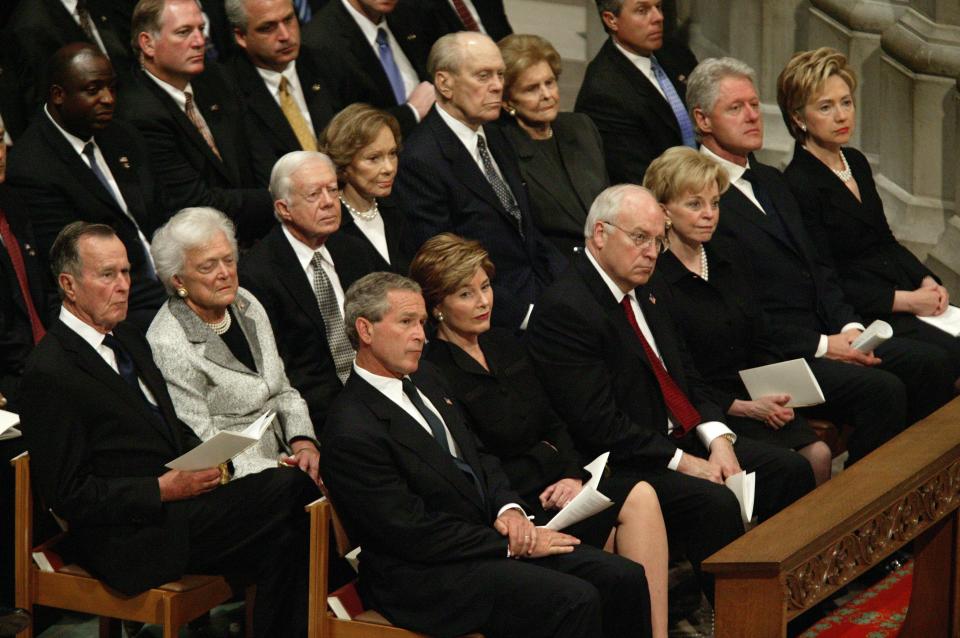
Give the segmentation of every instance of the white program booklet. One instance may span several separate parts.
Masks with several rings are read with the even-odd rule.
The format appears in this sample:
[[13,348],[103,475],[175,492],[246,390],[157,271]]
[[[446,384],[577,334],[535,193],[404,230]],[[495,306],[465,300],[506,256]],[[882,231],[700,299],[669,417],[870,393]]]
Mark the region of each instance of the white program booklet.
[[239,432],[225,431],[220,431],[212,437],[186,453],[166,464],[167,468],[183,471],[193,471],[212,468],[226,462],[258,442],[276,417],[275,411],[267,411],[247,427]]
[[0,441],[4,440],[13,439],[21,436],[21,433],[15,426],[19,425],[20,420],[17,414],[4,410],[0,410]]
[[860,335],[860,336],[851,343],[851,347],[865,353],[868,353],[873,351],[887,340],[893,336],[893,330],[891,325],[884,321],[877,319],[870,324]]
[[725,484],[735,495],[739,503],[742,518],[744,525],[748,525],[752,517],[753,511],[756,486],[756,477],[754,472],[748,473],[742,471],[729,477],[725,480]]
[[917,318],[946,332],[954,337],[960,336],[960,308],[952,305],[949,305],[945,312],[938,316],[918,316]]
[[553,517],[544,527],[558,531],[568,527],[608,508],[614,504],[611,500],[597,490],[600,481],[610,453],[605,451],[584,468],[591,473],[591,477],[576,496]]
[[805,359],[800,358],[739,371],[740,376],[751,398],[756,400],[764,396],[786,394],[790,396],[790,400],[786,405],[793,408],[813,406],[824,403],[825,398],[816,378]]

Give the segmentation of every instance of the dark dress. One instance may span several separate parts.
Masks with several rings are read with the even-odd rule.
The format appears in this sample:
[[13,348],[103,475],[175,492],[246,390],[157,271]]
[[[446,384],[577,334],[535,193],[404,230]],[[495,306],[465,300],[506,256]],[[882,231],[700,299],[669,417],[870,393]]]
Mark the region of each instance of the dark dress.
[[[491,371],[486,370],[466,352],[452,343],[437,339],[431,341],[426,357],[444,373],[446,382],[468,419],[471,428],[479,438],[485,451],[498,457],[511,484],[528,505],[537,525],[543,525],[555,515],[556,511],[545,512],[540,505],[539,495],[546,487],[563,478],[588,479],[589,475],[581,469],[582,461],[576,451],[565,424],[554,410],[536,375],[525,348],[507,329],[495,329],[480,335],[480,344]],[[594,546],[602,548],[616,520],[620,508],[637,479],[607,475],[600,481],[599,490],[616,503],[605,511],[563,530]]]
[[853,305],[856,311],[869,320],[880,318],[892,324],[896,336],[923,341],[937,346],[946,351],[954,366],[955,374],[960,376],[960,340],[919,320],[911,313],[891,313],[895,291],[917,289],[926,276],[939,280],[915,255],[897,241],[889,227],[868,161],[858,150],[845,147],[843,151],[860,191],[860,202],[831,169],[797,143],[792,161],[784,173],[801,207],[804,222],[823,257],[831,263],[837,273],[847,301]]
[[402,213],[389,198],[378,198],[377,205],[380,216],[383,221],[388,254],[390,258],[388,263],[365,234],[356,224],[351,213],[342,205],[342,210],[340,231],[363,241],[370,249],[370,258],[376,262],[377,270],[388,271],[404,275],[408,273],[411,256],[403,250],[403,240],[406,230],[406,224]]
[[[739,370],[777,362],[785,359],[770,338],[766,326],[766,319],[741,270],[734,261],[706,244],[710,280],[705,280],[689,270],[669,251],[658,257],[657,270],[669,285],[672,297],[669,305],[674,323],[684,338],[697,368],[709,385],[709,391],[714,402],[726,411],[736,399],[746,400],[750,398],[738,374]],[[816,435],[801,415],[778,430],[769,429],[762,421],[728,414],[725,418],[727,425],[739,435],[766,443],[794,449],[799,449],[817,441]]]

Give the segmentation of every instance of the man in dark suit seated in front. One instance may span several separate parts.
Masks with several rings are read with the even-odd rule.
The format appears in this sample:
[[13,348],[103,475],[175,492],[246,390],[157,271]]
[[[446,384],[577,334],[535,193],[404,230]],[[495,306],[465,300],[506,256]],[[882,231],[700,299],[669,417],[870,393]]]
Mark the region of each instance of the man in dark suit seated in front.
[[165,207],[170,212],[193,206],[209,206],[225,212],[236,224],[241,243],[247,244],[260,237],[271,227],[269,194],[266,189],[267,175],[255,175],[252,158],[265,151],[259,139],[246,136],[244,108],[233,86],[219,68],[204,62],[205,43],[203,14],[196,0],[140,0],[134,10],[131,32],[143,67],[135,71],[133,81],[120,98],[118,116],[136,126],[147,140],[159,182],[163,190]]
[[116,79],[111,63],[98,49],[89,44],[75,43],[61,48],[50,61],[51,82],[45,107],[10,152],[9,182],[30,205],[31,218],[38,241],[37,248],[42,263],[47,266],[50,247],[60,230],[68,223],[79,220],[107,224],[114,228],[123,242],[131,262],[132,287],[129,304],[129,317],[145,331],[167,296],[155,275],[148,243],[154,229],[165,221],[159,192],[145,142],[133,126],[113,119],[116,96]]
[[[722,481],[742,470],[756,473],[755,511],[761,522],[814,488],[814,476],[808,461],[795,452],[738,437],[724,424],[723,410],[714,403],[669,315],[669,288],[653,273],[658,255],[665,250],[665,214],[650,191],[632,184],[607,188],[593,202],[585,225],[586,251],[575,255],[568,270],[544,293],[534,311],[528,332],[529,349],[558,414],[565,418],[577,448],[586,459],[609,450],[611,471],[632,474],[650,483],[658,493],[669,538],[681,545],[698,574],[700,562],[744,532],[738,501]],[[712,580],[700,578],[708,597],[712,601]]]
[[409,138],[404,141],[394,193],[398,205],[407,217],[411,255],[428,238],[447,231],[482,242],[498,270],[492,282],[498,300],[492,317],[495,324],[515,329],[524,328],[537,297],[562,269],[565,259],[534,225],[527,194],[512,147],[497,127],[488,125],[499,117],[502,97],[504,64],[497,45],[485,34],[463,32],[442,36],[431,50],[428,66],[436,88],[437,104]]
[[591,116],[602,137],[611,183],[641,183],[648,164],[668,148],[680,145],[696,147],[694,128],[684,106],[685,80],[697,62],[692,52],[680,43],[665,43],[662,0],[596,0],[600,16],[610,37],[587,67],[574,110]]
[[349,533],[363,548],[360,557],[360,589],[365,602],[399,626],[434,635],[454,636],[478,630],[490,638],[506,636],[551,637],[649,636],[649,603],[643,566],[579,543],[571,536],[534,526],[525,516],[519,496],[511,490],[496,458],[479,451],[462,415],[446,395],[437,370],[420,360],[427,314],[419,286],[403,276],[380,272],[365,276],[349,288],[345,304],[346,328],[358,352],[349,380],[331,410],[323,436],[323,479]]
[[731,57],[704,61],[690,76],[687,98],[702,141],[701,152],[717,161],[729,174],[731,187],[721,196],[722,213],[713,242],[741,255],[755,277],[757,294],[774,330],[780,350],[788,357],[805,357],[829,402],[804,411],[809,414],[856,426],[848,442],[849,463],[855,462],[903,429],[938,408],[953,396],[952,366],[944,352],[925,343],[895,336],[870,353],[863,353],[850,346],[865,328],[859,317],[845,299],[836,275],[822,258],[804,226],[799,206],[780,171],[757,161],[752,153],[763,148],[763,120],[751,67]]
[[218,573],[251,579],[257,584],[254,630],[259,637],[305,636],[309,522],[302,508],[316,496],[316,486],[306,473],[278,467],[225,483],[218,467],[195,471],[168,470],[164,465],[201,443],[193,431],[177,417],[165,383],[142,332],[125,320],[130,286],[129,266],[124,245],[109,226],[74,221],[59,234],[50,254],[62,295],[60,316],[31,355],[23,378],[20,416],[36,488],[48,507],[69,525],[69,537],[78,563],[119,592],[132,595],[181,577],[185,573]]
[[342,310],[345,290],[357,279],[377,268],[370,246],[363,240],[337,231],[341,222],[341,208],[335,168],[328,156],[316,152],[294,151],[279,160],[273,170],[270,190],[274,197],[275,215],[279,222],[240,262],[240,281],[263,305],[270,319],[287,376],[306,402],[318,437],[322,430],[329,406],[346,381],[354,353],[344,331]]
[[[276,161],[286,153],[297,150],[317,151],[317,137],[339,108],[340,98],[333,91],[315,51],[301,45],[299,24],[292,0],[226,0],[225,7],[240,52],[230,60],[228,67],[247,106],[248,134],[262,138],[272,151],[253,158],[255,163],[265,163],[265,168],[257,172],[268,174]],[[330,67],[336,62],[328,61]]]

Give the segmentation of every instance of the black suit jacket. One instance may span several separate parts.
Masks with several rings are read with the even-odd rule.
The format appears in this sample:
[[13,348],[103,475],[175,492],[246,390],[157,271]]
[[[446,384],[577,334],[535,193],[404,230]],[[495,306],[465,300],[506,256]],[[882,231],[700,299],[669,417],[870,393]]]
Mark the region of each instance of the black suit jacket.
[[[296,388],[307,403],[311,419],[318,434],[322,431],[330,405],[343,386],[338,377],[330,354],[325,325],[311,285],[280,225],[275,225],[268,235],[246,254],[240,263],[240,284],[251,291],[266,309],[290,383]],[[366,243],[350,236],[335,232],[325,243],[333,259],[337,273],[344,291],[357,279],[377,269]]]
[[482,242],[497,269],[493,282],[497,303],[492,319],[496,324],[516,329],[522,322],[529,307],[562,268],[564,259],[534,226],[526,190],[512,150],[497,126],[483,126],[488,148],[518,204],[522,218],[522,236],[514,218],[504,209],[492,187],[463,144],[441,118],[435,106],[410,137],[405,141],[393,194],[409,225],[409,238],[412,254],[427,239],[439,233],[448,231]]
[[342,223],[338,232],[352,236],[365,242],[370,248],[370,254],[376,265],[376,270],[389,271],[407,276],[412,255],[407,252],[404,240],[407,230],[407,223],[402,213],[391,198],[377,199],[378,209],[383,220],[388,254],[391,258],[389,263],[384,259],[355,223],[351,214],[344,210],[342,214]]
[[[0,241],[0,392],[8,401],[7,409],[17,413],[20,383],[27,357],[34,348],[33,335],[25,300],[6,246]],[[49,277],[38,255],[38,249],[30,223],[30,213],[8,186],[0,185],[0,208],[4,213],[19,246],[26,271],[30,297],[35,309],[44,325],[50,325],[60,304],[49,285]]]
[[149,345],[136,327],[122,322],[112,331],[130,355],[144,384],[156,399],[160,416],[78,335],[58,319],[30,357],[23,380],[20,418],[31,459],[35,486],[48,507],[70,524],[70,536],[81,564],[112,587],[126,593],[135,593],[180,577],[189,557],[188,531],[181,518],[167,516],[161,501],[157,477],[166,472],[165,464],[199,443],[194,433],[176,417],[163,377],[152,361]]
[[860,318],[846,301],[833,271],[821,259],[803,224],[798,203],[780,172],[751,158],[750,165],[764,189],[775,205],[782,225],[774,218],[766,215],[735,186],[731,186],[721,198],[721,215],[714,241],[729,253],[739,254],[749,269],[761,304],[769,316],[776,342],[788,358],[814,356],[821,334],[836,334],[848,323],[859,322]]
[[170,214],[189,206],[210,206],[222,211],[237,223],[239,239],[245,243],[262,236],[273,224],[272,199],[265,187],[268,176],[254,176],[252,157],[263,151],[257,140],[245,136],[244,107],[232,85],[217,67],[208,64],[205,72],[191,80],[195,102],[210,130],[222,158],[216,156],[196,128],[168,94],[141,70],[135,72],[133,83],[119,99],[118,116],[134,125],[146,139],[163,193],[166,211]]
[[[405,104],[398,104],[387,76],[376,53],[340,0],[331,0],[302,29],[302,42],[317,51],[323,60],[328,60],[331,74],[342,102],[337,106],[337,110],[355,102],[364,102],[389,111],[397,118],[405,135],[409,133],[417,123],[413,111]],[[406,6],[402,1],[386,19],[392,33],[421,80],[427,80],[426,61],[431,43],[429,22],[415,5]]]
[[[584,244],[584,226],[589,209],[597,195],[609,184],[600,134],[590,118],[582,114],[561,112],[552,125],[554,142],[536,142],[512,120],[504,120],[503,131],[516,153],[521,174],[529,190],[531,208],[535,224],[547,238],[551,240],[563,254],[569,256],[574,248]],[[555,143],[559,150],[561,170],[538,148],[541,144]]]
[[[472,2],[478,14],[483,28],[486,32],[495,42],[513,33],[511,25],[505,12],[503,0],[473,0]],[[424,15],[433,15],[437,23],[438,32],[437,38],[449,33],[453,33],[465,30],[464,24],[448,0],[429,0],[424,10]]]
[[[360,568],[360,584],[366,601],[396,624],[436,635],[458,635],[474,629],[489,614],[492,601],[489,592],[497,585],[488,578],[474,578],[477,563],[507,558],[507,541],[492,526],[499,510],[510,502],[521,504],[494,457],[480,453],[457,408],[450,402],[435,370],[425,361],[411,378],[437,409],[460,450],[462,459],[471,466],[485,490],[482,500],[476,486],[420,424],[354,372],[333,405],[323,435],[323,479],[351,537],[363,547]],[[428,604],[442,599],[444,604]]]
[[[640,71],[617,49],[612,39],[608,39],[588,66],[576,101],[575,110],[589,115],[600,131],[612,183],[642,183],[644,174],[650,162],[667,149],[683,143],[678,122],[670,105],[648,78]],[[680,44],[667,44],[655,54],[681,99],[685,99],[685,79],[698,63],[690,50]]]
[[[256,173],[269,175],[275,162],[286,153],[303,149],[276,100],[270,92],[256,68],[243,51],[233,57],[227,67],[246,105],[248,135],[261,138],[264,144],[271,151],[252,158],[257,165]],[[314,57],[317,53],[306,47],[302,47],[296,62],[296,69],[315,133],[318,137],[343,101],[333,92],[331,81],[322,74],[320,62]]]
[[[697,436],[692,432],[680,441],[667,436],[668,413],[650,363],[623,310],[585,254],[579,253],[571,260],[570,267],[543,295],[534,310],[527,333],[530,353],[556,410],[566,421],[579,451],[587,459],[610,450],[612,463],[638,465],[644,469],[665,468],[679,445],[686,450]],[[668,309],[669,295],[663,281],[655,273],[647,284],[636,289],[636,295],[652,333],[662,360],[670,375],[700,413],[702,421],[724,421],[722,410],[710,400],[710,392],[695,368],[684,343],[672,324]]]
[[800,206],[807,229],[824,258],[835,268],[846,297],[859,313],[869,317],[890,316],[896,290],[913,290],[919,287],[925,276],[936,277],[916,256],[898,242],[889,227],[868,161],[860,152],[852,148],[844,148],[844,153],[861,193],[860,202],[828,167],[797,144],[793,159],[785,172],[785,176]]
[[147,256],[137,233],[138,225],[148,239],[165,218],[158,185],[154,182],[154,170],[145,144],[139,133],[126,123],[115,121],[107,128],[96,133],[94,138],[119,188],[130,213],[136,221],[135,225],[81,157],[45,114],[40,115],[11,150],[7,181],[31,204],[30,211],[42,264],[49,265],[49,251],[58,233],[65,225],[78,220],[111,225],[124,243],[131,266],[130,315],[144,330],[167,297],[157,279],[148,276]]

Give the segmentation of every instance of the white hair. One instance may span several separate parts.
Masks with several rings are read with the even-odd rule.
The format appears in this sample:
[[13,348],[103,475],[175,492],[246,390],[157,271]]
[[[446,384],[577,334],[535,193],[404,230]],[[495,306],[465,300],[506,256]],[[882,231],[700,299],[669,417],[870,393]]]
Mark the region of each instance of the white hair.
[[[687,109],[691,120],[696,125],[696,119],[693,113],[697,107],[704,113],[712,112],[719,96],[719,86],[722,80],[728,77],[746,78],[756,86],[755,71],[749,65],[738,59],[730,57],[708,58],[698,64],[688,77],[685,96]],[[701,131],[697,130],[698,136]]]
[[[270,177],[269,190],[274,201],[282,200],[289,204],[292,186],[292,175],[311,160],[320,160],[325,162],[336,175],[337,170],[333,160],[326,154],[314,151],[292,151],[282,156],[273,166]],[[282,221],[276,211],[275,212],[278,221]]]
[[598,222],[604,222],[616,224],[616,219],[622,208],[622,202],[628,195],[645,193],[656,203],[656,198],[650,190],[642,186],[631,184],[620,184],[606,188],[596,197],[591,206],[584,225],[584,237],[588,239],[593,236],[593,229]]
[[175,295],[176,287],[172,281],[173,276],[181,274],[185,261],[187,251],[207,244],[213,240],[217,232],[223,232],[231,246],[235,257],[238,253],[234,223],[223,213],[211,207],[193,207],[180,210],[166,224],[156,231],[151,242],[151,251],[157,275],[169,295]]

